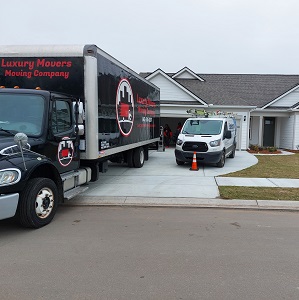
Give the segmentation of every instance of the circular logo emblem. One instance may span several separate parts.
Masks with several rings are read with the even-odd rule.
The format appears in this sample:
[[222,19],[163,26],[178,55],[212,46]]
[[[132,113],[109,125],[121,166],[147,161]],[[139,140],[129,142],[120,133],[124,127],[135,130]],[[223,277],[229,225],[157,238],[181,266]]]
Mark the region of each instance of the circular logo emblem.
[[133,127],[134,117],[134,103],[133,92],[130,84],[128,80],[126,79],[121,79],[118,86],[116,96],[116,107],[117,121],[121,134],[125,136],[129,136],[131,132]]
[[73,142],[67,137],[66,137],[59,143],[58,148],[58,160],[61,165],[65,167],[69,165],[71,162],[73,158],[74,153],[74,149]]

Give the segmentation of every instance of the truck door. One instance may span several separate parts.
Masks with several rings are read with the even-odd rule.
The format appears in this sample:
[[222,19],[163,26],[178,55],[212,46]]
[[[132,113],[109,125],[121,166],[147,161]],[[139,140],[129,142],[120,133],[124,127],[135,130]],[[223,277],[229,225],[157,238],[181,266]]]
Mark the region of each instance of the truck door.
[[76,136],[74,128],[75,126],[72,102],[72,100],[67,98],[55,98],[50,102],[52,106],[50,109],[49,136],[47,144],[44,150],[48,153],[46,155],[51,158],[53,162],[61,174],[62,173],[77,169],[79,166],[79,152],[78,147],[76,144]]

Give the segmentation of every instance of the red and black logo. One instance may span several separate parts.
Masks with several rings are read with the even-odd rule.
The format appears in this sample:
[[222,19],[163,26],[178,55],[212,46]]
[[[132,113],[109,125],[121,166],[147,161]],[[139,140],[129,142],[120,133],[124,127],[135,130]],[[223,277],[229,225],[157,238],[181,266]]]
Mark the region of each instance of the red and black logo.
[[116,106],[117,120],[120,131],[124,136],[129,136],[132,130],[134,121],[134,103],[133,92],[130,84],[128,80],[126,79],[121,79],[118,86],[116,96]]
[[71,162],[73,158],[74,153],[74,149],[73,142],[67,137],[66,137],[59,143],[58,148],[58,160],[61,165],[65,167],[69,165]]

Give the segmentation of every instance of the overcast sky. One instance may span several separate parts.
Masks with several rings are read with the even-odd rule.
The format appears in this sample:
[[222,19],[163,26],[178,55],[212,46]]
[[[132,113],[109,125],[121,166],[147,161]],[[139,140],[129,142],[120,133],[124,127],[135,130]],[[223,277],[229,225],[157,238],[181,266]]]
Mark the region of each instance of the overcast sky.
[[1,37],[0,41],[1,45],[14,44],[94,44],[137,72],[152,72],[159,68],[166,72],[176,72],[186,66],[197,73],[214,73],[221,74],[228,73],[283,74],[299,74],[299,0],[125,0],[10,0],[1,2]]

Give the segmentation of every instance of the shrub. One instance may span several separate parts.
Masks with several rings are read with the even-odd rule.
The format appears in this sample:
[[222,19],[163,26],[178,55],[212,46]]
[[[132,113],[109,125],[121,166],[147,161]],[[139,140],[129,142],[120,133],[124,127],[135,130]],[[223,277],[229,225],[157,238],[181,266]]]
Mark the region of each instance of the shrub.
[[275,147],[267,147],[267,150],[270,152],[276,152],[277,150],[277,148]]
[[255,151],[259,151],[259,146],[257,145],[250,144],[249,147],[250,150]]

